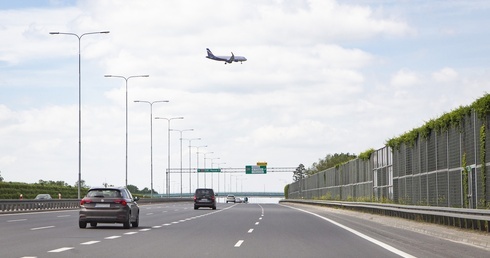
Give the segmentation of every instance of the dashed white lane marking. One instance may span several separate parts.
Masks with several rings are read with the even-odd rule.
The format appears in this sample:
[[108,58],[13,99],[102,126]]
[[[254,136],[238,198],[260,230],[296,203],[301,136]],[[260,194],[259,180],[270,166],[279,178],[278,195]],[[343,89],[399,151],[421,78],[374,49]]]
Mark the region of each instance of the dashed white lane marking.
[[260,217],[259,220],[262,220],[262,217]]
[[148,213],[145,215],[153,215],[155,213]]
[[151,230],[152,229],[147,228],[143,229],[139,230],[139,231],[143,232]]
[[39,230],[53,228],[56,226],[47,226],[45,227],[31,228],[30,230],[34,231],[35,230]]
[[169,223],[165,223],[167,224],[162,224],[162,226],[170,226],[172,224]]
[[82,245],[90,245],[95,244],[101,242],[99,241],[87,241],[89,242],[79,243]]
[[259,225],[260,222],[256,222],[255,225]]
[[48,251],[50,253],[56,253],[63,252],[69,250],[74,249],[74,247],[62,247],[64,248],[60,248]]
[[16,222],[25,221],[28,219],[18,219],[14,220],[7,220],[7,222]]
[[105,239],[106,239],[110,240],[119,238],[122,236],[112,236],[104,238]]
[[243,244],[244,240],[240,240],[233,246],[235,247],[239,247]]
[[72,215],[60,215],[56,217],[60,218],[65,217],[69,217]]
[[255,229],[249,229],[248,233],[252,233],[254,230]]
[[151,228],[158,229],[156,228],[161,228],[163,226],[154,226]]
[[131,235],[139,233],[137,232],[136,232],[132,231],[134,232],[129,232],[123,233],[126,235]]

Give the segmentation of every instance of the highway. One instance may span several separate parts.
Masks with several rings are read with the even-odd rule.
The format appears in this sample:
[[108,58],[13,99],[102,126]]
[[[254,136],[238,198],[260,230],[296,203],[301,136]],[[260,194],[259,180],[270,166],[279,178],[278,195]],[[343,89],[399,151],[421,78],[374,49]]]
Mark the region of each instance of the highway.
[[0,215],[0,257],[179,257],[488,257],[490,250],[443,239],[401,228],[383,224],[373,220],[354,215],[347,215],[332,209],[296,204],[259,203],[239,204],[218,203],[217,210],[202,208],[194,211],[192,203],[164,203],[140,206],[140,227],[125,229],[119,224],[100,224],[95,228],[78,229],[78,211],[73,210]]

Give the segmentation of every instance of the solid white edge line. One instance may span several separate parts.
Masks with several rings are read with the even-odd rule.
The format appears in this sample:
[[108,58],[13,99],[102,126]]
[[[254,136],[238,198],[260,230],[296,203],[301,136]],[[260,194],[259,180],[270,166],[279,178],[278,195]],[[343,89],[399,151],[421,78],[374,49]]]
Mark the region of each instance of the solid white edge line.
[[312,212],[304,210],[299,208],[287,206],[284,206],[294,209],[313,215],[329,222],[335,225],[356,235],[381,247],[391,252],[403,257],[408,258],[416,258],[416,257],[404,252],[389,245],[380,241],[370,237],[362,233],[343,225],[332,220]]
[[240,240],[233,246],[236,247],[240,247],[244,241],[245,240]]

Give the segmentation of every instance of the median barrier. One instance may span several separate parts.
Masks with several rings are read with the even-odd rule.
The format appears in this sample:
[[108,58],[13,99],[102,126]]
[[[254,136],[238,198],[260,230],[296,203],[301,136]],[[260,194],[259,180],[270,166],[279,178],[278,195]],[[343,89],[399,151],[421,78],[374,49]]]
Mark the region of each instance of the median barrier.
[[329,207],[345,209],[387,216],[397,217],[407,219],[449,226],[488,232],[490,232],[490,210],[453,208],[425,206],[417,206],[390,204],[378,203],[347,202],[337,201],[308,200],[299,199],[285,199],[280,201],[280,203],[286,202],[325,206]]
[[[56,210],[61,210],[78,209],[80,204],[80,199],[63,199],[41,200],[23,200],[0,200],[0,214],[11,213],[35,212],[39,211]],[[138,204],[142,205],[146,205],[155,203],[170,202],[191,202],[194,200],[191,198],[143,198],[138,201]]]

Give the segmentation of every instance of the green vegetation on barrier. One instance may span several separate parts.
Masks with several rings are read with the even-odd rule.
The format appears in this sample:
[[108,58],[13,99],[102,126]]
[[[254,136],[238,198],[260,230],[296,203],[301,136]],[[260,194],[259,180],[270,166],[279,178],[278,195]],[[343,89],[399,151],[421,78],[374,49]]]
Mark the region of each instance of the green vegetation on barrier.
[[419,128],[416,128],[397,137],[387,140],[386,145],[395,150],[400,148],[401,144],[413,147],[416,141],[420,137],[426,140],[432,132],[444,132],[451,128],[461,129],[462,123],[464,121],[465,117],[470,115],[473,109],[481,120],[485,120],[487,115],[490,114],[490,94],[487,93],[482,97],[478,99],[469,106],[462,106],[448,113],[443,114],[442,116],[436,119],[432,119]]
[[369,160],[371,156],[375,151],[373,148],[371,148],[359,154],[358,158],[364,161]]

